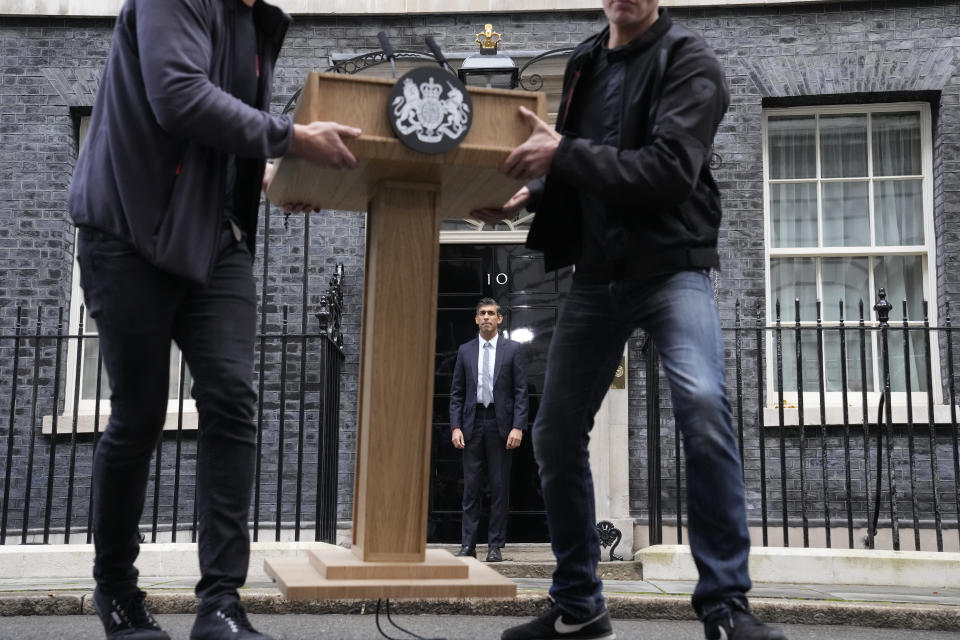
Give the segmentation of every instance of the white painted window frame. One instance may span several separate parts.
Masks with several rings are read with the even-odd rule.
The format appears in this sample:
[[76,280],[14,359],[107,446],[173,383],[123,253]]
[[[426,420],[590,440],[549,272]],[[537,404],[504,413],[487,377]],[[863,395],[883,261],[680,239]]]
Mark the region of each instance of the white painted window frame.
[[[771,259],[794,257],[871,257],[893,255],[919,255],[923,257],[923,297],[928,303],[929,322],[931,327],[937,326],[936,281],[936,244],[933,199],[933,149],[930,105],[924,102],[874,103],[763,109],[762,116],[764,262],[766,321],[769,329],[775,326],[775,311],[771,288]],[[922,193],[924,245],[896,247],[872,247],[867,251],[850,248],[772,248],[770,198],[768,118],[772,116],[790,116],[886,113],[916,111],[920,116],[922,167]],[[765,424],[779,424],[778,394],[776,390],[776,375],[775,336],[773,331],[766,331]],[[949,421],[949,407],[943,406],[939,350],[933,333],[931,349],[932,386],[936,422]],[[842,422],[842,391],[825,392],[826,417],[828,425]],[[819,391],[803,392],[805,424],[819,424]],[[926,392],[912,392],[913,421],[926,423],[928,397]],[[878,325],[873,307],[876,292],[872,268],[870,274],[870,290],[864,298],[866,326],[874,327]],[[894,422],[906,422],[907,392],[891,393]],[[848,419],[855,424],[862,420],[862,393],[848,392]],[[798,392],[784,392],[784,404],[793,406],[785,410],[785,424],[797,424]],[[883,390],[874,366],[873,390],[867,393],[869,411],[874,414]],[[794,327],[792,308],[784,309],[781,304],[781,327],[786,331]],[[858,311],[852,309],[845,312],[845,325],[853,330],[859,320]],[[873,361],[879,357],[878,334],[870,331],[867,337],[873,341]],[[822,300],[822,281],[818,266],[817,295]],[[822,225],[821,202],[818,189],[818,225]],[[872,188],[869,193],[872,221],[874,217]],[[922,319],[909,321],[909,326],[922,325]],[[839,322],[824,322],[823,327],[838,326]],[[800,322],[803,327],[816,326],[816,322]],[[818,165],[820,150],[818,133],[816,154]],[[890,325],[892,330],[902,326],[901,321]],[[810,180],[820,185],[824,181],[819,177]],[[871,222],[871,244],[875,241]],[[818,233],[818,241],[822,243],[822,233]],[[868,180],[871,185],[874,178],[871,174]]]

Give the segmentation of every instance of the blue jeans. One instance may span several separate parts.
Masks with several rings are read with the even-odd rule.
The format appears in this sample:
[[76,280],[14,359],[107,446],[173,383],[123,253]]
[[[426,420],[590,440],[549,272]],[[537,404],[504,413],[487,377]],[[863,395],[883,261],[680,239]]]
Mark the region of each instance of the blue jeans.
[[700,271],[686,271],[642,281],[628,280],[602,284],[574,283],[564,303],[549,350],[543,398],[533,426],[533,444],[541,480],[552,546],[557,562],[550,593],[562,609],[578,619],[591,616],[603,609],[602,582],[595,576],[601,550],[595,515],[593,482],[589,464],[588,443],[594,417],[614,377],[626,341],[637,327],[648,331],[657,346],[670,385],[675,416],[681,432],[686,456],[688,525],[690,545],[700,578],[693,596],[693,606],[700,614],[729,599],[743,599],[751,585],[748,569],[749,540],[740,459],[725,387],[723,347],[718,313],[708,275]]

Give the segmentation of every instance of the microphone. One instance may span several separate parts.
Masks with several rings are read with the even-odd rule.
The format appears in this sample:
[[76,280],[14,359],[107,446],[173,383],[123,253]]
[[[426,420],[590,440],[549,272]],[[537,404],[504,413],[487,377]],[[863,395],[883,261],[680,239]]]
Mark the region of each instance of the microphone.
[[427,46],[440,66],[453,75],[456,75],[449,65],[447,60],[432,36],[426,36],[425,41]]
[[389,41],[385,32],[381,31],[376,35],[379,41],[382,49],[391,66],[392,74],[393,78],[396,78],[396,68],[395,64],[396,56],[392,46]]

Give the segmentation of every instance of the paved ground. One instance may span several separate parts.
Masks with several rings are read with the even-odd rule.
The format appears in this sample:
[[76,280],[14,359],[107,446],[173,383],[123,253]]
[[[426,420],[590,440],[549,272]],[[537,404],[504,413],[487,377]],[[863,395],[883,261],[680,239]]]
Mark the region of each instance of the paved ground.
[[[873,587],[850,585],[774,584],[754,584],[750,603],[760,617],[789,629],[789,637],[816,640],[828,638],[930,640],[960,639],[960,591],[889,586]],[[514,600],[409,601],[393,603],[403,625],[428,638],[467,639],[498,638],[501,629],[544,611],[553,566],[549,548],[512,549],[498,569],[518,583],[518,597]],[[102,633],[91,608],[92,578],[0,578],[0,640],[31,640],[35,638],[66,640],[101,639]],[[695,583],[683,581],[641,581],[636,563],[601,563],[608,606],[621,639],[666,638],[683,640],[703,637],[688,602]],[[285,600],[271,581],[253,575],[242,595],[253,618],[279,640],[330,638],[348,640],[379,637],[372,615],[376,602],[340,601],[292,602]],[[195,578],[140,577],[140,586],[149,592],[150,607],[178,638],[187,638],[196,601],[192,594]],[[391,637],[405,637],[403,633],[392,630]]]
[[[770,598],[814,601],[930,604],[960,606],[960,590],[934,589],[894,586],[820,585],[757,583],[751,592],[751,598]],[[59,594],[92,592],[94,585],[92,578],[18,578],[14,579],[0,579],[0,594],[25,593],[54,593]],[[696,583],[682,581],[604,580],[606,594],[632,594],[690,596]],[[193,591],[195,578],[146,577],[140,576],[140,587],[153,594]],[[514,578],[520,592],[546,592],[551,580],[544,578]],[[260,592],[274,590],[274,584],[266,580],[251,580],[247,585],[248,590]]]
[[[277,640],[374,640],[381,638],[373,615],[252,615],[251,620],[258,629],[272,635]],[[394,616],[394,622],[428,639],[463,640],[497,640],[505,627],[525,621],[525,618],[478,616]],[[48,640],[52,638],[76,640],[103,640],[102,628],[93,616],[27,616],[0,618],[0,640]],[[780,625],[790,640],[956,640],[957,634],[953,632],[921,631],[830,626]],[[695,622],[648,620],[614,620],[614,628],[621,640],[659,639],[682,640],[703,640],[701,626]],[[187,639],[193,619],[190,615],[164,615],[157,618],[174,640]],[[380,617],[384,631],[394,638],[404,637],[403,633],[387,626],[386,620]]]

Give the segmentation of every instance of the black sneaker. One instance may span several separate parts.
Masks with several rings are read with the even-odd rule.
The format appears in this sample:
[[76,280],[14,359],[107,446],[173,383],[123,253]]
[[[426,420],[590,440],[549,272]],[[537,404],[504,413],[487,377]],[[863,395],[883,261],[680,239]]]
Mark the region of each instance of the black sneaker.
[[145,606],[145,592],[139,589],[114,597],[104,594],[96,587],[93,596],[93,602],[99,617],[105,628],[107,640],[170,640],[169,634],[164,632]]
[[243,607],[238,600],[231,599],[220,603],[213,608],[204,611],[198,610],[197,617],[190,634],[190,640],[272,640],[270,636],[257,632],[250,623]]
[[723,607],[707,615],[704,621],[705,637],[709,640],[786,640],[786,637],[780,629],[763,624],[750,613],[748,607],[735,602],[728,607]]
[[587,620],[575,620],[565,613],[555,604],[549,611],[527,623],[507,629],[501,634],[501,640],[551,640],[560,639],[583,640],[615,640],[616,636],[612,629],[608,612],[605,608],[601,613]]

